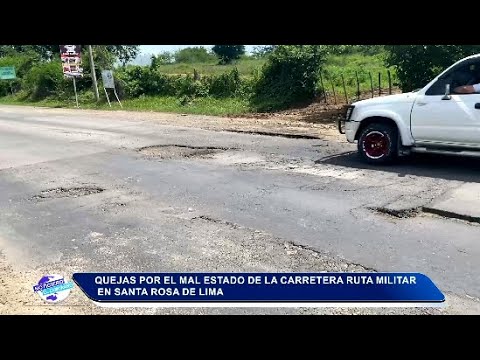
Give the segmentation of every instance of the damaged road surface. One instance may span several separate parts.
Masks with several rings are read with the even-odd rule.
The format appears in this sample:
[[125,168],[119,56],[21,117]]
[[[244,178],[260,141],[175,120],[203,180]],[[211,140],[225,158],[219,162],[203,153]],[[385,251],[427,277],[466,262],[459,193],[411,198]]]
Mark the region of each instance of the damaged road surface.
[[[480,224],[450,215],[459,205],[455,189],[480,182],[480,160],[428,157],[415,157],[388,167],[371,167],[360,162],[354,153],[355,146],[345,143],[330,127],[300,122],[273,131],[266,121],[243,120],[242,128],[234,127],[237,120],[207,117],[125,112],[109,112],[2,106],[0,112],[0,313],[278,313],[325,314],[329,313],[402,314],[480,313],[479,299]],[[420,272],[428,275],[447,296],[448,308],[442,309],[113,309],[97,308],[77,290],[61,305],[47,307],[30,289],[42,275],[53,273],[69,276],[74,272],[159,272],[381,271]],[[436,207],[449,210],[438,214],[427,210]]]

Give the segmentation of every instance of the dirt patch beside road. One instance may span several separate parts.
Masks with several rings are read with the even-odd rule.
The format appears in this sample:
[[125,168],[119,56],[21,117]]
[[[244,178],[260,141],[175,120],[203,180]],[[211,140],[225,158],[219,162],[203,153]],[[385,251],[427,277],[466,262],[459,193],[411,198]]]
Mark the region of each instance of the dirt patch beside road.
[[[46,114],[68,116],[90,116],[100,121],[103,117],[111,119],[113,113],[118,120],[152,121],[164,125],[199,128],[216,131],[230,131],[275,136],[284,135],[292,137],[321,138],[334,139],[343,142],[347,140],[337,132],[336,122],[343,114],[345,110],[344,105],[327,105],[319,103],[315,103],[305,108],[270,114],[249,114],[241,116],[229,117],[206,116],[202,115],[163,113],[154,112],[90,110],[42,108],[36,108],[40,112]],[[8,106],[7,107],[26,108],[23,106]]]

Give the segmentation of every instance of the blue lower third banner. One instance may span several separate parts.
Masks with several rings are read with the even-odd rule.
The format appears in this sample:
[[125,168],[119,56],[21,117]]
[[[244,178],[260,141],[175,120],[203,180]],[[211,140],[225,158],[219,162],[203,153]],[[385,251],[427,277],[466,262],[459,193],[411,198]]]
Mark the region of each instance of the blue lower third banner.
[[227,304],[258,306],[268,304],[275,306],[282,304],[289,306],[333,304],[389,304],[399,307],[401,302],[407,306],[438,306],[445,301],[444,295],[427,276],[419,273],[74,273],[73,279],[83,292],[92,300],[99,304],[151,304],[177,306],[186,306],[212,304],[217,307]]

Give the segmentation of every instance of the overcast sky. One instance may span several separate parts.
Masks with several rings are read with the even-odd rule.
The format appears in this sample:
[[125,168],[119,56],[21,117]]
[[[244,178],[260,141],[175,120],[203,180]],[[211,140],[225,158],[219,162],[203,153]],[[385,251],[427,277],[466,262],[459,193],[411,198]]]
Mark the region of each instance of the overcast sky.
[[[213,46],[211,45],[140,45],[141,53],[146,54],[157,54],[161,52],[168,51],[174,51],[182,48],[189,47],[202,46],[207,48],[211,48]],[[244,45],[246,46],[246,50],[247,52],[251,52],[255,46],[259,46],[257,45]]]

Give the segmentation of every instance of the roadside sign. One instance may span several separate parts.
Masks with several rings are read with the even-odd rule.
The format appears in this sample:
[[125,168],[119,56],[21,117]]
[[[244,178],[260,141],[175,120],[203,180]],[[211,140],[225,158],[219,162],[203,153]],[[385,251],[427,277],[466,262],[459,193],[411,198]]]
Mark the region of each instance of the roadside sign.
[[104,88],[116,89],[115,88],[114,79],[112,70],[102,70],[102,79]]
[[0,67],[0,79],[3,80],[7,80],[16,79],[16,76],[15,67],[11,66],[13,67]]
[[102,77],[103,87],[105,92],[106,98],[110,107],[112,107],[109,96],[107,90],[108,89],[113,89],[113,92],[117,100],[121,107],[123,107],[116,91],[114,79],[113,72],[112,70],[102,70]]
[[68,77],[72,77],[83,76],[82,62],[81,55],[81,45],[60,45],[60,54],[62,63],[63,71],[64,76]]

